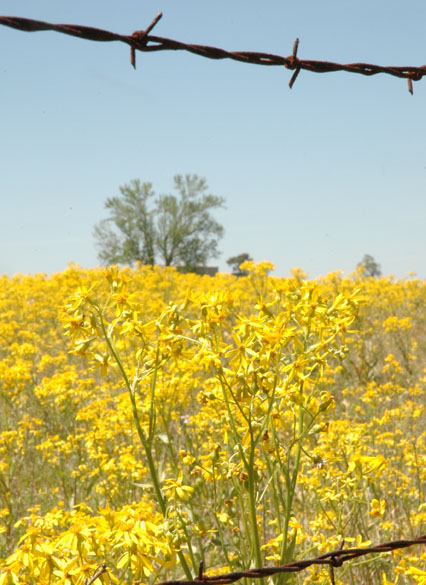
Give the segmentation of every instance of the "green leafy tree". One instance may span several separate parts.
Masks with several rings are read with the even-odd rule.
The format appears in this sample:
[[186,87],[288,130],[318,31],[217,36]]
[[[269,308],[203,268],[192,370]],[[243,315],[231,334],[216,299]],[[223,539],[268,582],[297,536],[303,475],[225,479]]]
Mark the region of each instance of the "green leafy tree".
[[156,199],[151,183],[141,183],[138,179],[120,187],[121,196],[106,199],[105,207],[110,210],[110,217],[101,221],[94,229],[94,236],[99,252],[98,257],[102,264],[142,262],[154,266],[157,256],[165,266],[174,265],[189,268],[206,264],[209,258],[218,256],[218,242],[225,231],[212,215],[213,210],[224,206],[224,198],[206,193],[208,188],[205,180],[195,175],[174,176],[174,187],[178,194],[159,195]]
[[357,268],[361,269],[363,275],[367,277],[372,277],[377,278],[382,275],[380,264],[375,261],[374,257],[368,254],[365,254],[362,259],[357,265]]
[[247,272],[240,269],[241,264],[247,261],[253,261],[252,257],[247,253],[241,253],[241,254],[231,257],[226,261],[228,265],[232,268],[232,272],[237,276],[246,276]]

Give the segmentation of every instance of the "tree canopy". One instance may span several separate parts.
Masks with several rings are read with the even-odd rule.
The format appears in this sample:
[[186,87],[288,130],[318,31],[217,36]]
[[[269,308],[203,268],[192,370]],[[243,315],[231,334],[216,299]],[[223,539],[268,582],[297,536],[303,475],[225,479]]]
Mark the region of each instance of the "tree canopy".
[[357,264],[357,268],[361,269],[364,276],[370,277],[374,277],[374,278],[382,276],[381,268],[380,264],[376,262],[373,256],[369,254],[364,254],[362,260]]
[[224,228],[212,215],[213,210],[224,206],[224,198],[206,193],[208,189],[205,179],[195,175],[178,175],[174,176],[174,189],[178,193],[155,196],[152,184],[135,179],[119,188],[121,195],[108,198],[104,207],[110,211],[110,216],[97,224],[94,229],[94,238],[99,251],[98,258],[102,264],[131,264],[138,261],[145,265],[154,265],[157,260],[167,266],[173,265],[188,267],[205,266],[209,258],[218,257],[218,241],[223,236]]
[[253,260],[248,253],[241,253],[241,254],[228,258],[227,263],[232,269],[233,274],[237,276],[246,276],[248,273],[240,268],[241,264],[247,261]]

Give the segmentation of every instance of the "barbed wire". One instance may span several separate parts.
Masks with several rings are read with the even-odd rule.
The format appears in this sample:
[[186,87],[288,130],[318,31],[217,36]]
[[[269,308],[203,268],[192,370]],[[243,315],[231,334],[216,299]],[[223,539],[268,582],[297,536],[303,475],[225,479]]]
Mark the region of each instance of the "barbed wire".
[[295,41],[291,55],[286,57],[268,53],[248,51],[229,51],[216,47],[186,43],[163,37],[155,36],[149,34],[162,17],[161,11],[145,30],[138,30],[129,35],[122,35],[105,30],[86,26],[69,24],[56,24],[19,17],[7,16],[0,16],[0,24],[26,32],[49,30],[93,41],[103,42],[120,41],[130,46],[131,54],[131,64],[136,67],[136,51],[146,52],[167,51],[186,51],[206,58],[218,60],[227,59],[253,64],[271,66],[281,66],[294,71],[289,83],[291,89],[301,70],[320,73],[343,71],[369,76],[384,73],[397,77],[407,79],[409,92],[413,95],[413,81],[420,81],[426,74],[426,65],[420,66],[383,66],[367,63],[359,63],[343,64],[327,61],[298,59],[297,55],[299,39]]
[[[406,548],[416,544],[426,544],[426,534],[417,538],[410,540],[401,540],[386,542],[378,545],[366,547],[360,547],[344,549],[344,539],[342,539],[339,548],[333,551],[325,553],[317,557],[305,560],[301,560],[278,566],[272,567],[264,567],[215,575],[205,575],[203,561],[200,562],[197,578],[193,580],[170,580],[159,583],[156,585],[227,585],[235,582],[243,578],[249,578],[254,579],[263,578],[281,573],[286,573],[299,572],[313,565],[328,566],[330,571],[331,583],[335,585],[334,569],[342,566],[345,562],[373,553],[384,553],[393,551],[399,549]],[[92,585],[94,581],[104,573],[108,573],[108,569],[106,563],[102,563],[96,570],[93,576],[89,579],[85,579],[85,585]]]

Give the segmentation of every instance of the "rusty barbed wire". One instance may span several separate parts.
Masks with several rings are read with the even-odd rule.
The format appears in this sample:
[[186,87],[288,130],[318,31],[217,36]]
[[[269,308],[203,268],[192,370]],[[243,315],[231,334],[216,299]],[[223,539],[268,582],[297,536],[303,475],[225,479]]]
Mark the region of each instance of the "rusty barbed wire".
[[[330,568],[331,584],[335,585],[334,568],[338,568],[348,561],[372,553],[381,553],[390,552],[399,549],[409,547],[416,544],[426,544],[426,534],[415,539],[409,540],[400,540],[387,542],[374,546],[343,549],[344,543],[344,539],[342,539],[339,548],[335,550],[310,559],[297,561],[282,565],[273,567],[264,567],[229,573],[216,575],[205,575],[203,561],[200,562],[197,578],[193,580],[171,580],[158,583],[155,585],[227,585],[235,582],[243,578],[250,578],[254,579],[267,577],[280,573],[284,573],[299,572],[313,565],[326,565]],[[93,576],[89,579],[85,579],[85,585],[92,585],[93,582],[104,573],[108,572],[106,563],[102,563],[97,568]]]
[[31,32],[47,30],[54,31],[88,40],[102,42],[120,41],[130,46],[131,56],[131,64],[136,68],[136,51],[146,52],[167,51],[184,51],[196,54],[203,57],[216,60],[227,59],[253,64],[271,66],[281,66],[294,71],[289,83],[291,89],[301,70],[305,70],[317,73],[322,73],[342,71],[370,76],[382,73],[407,79],[409,92],[413,95],[413,81],[420,81],[426,74],[426,65],[420,66],[383,66],[366,63],[360,63],[342,64],[328,61],[298,59],[297,54],[299,39],[295,41],[291,55],[287,57],[262,52],[244,51],[229,51],[216,47],[186,43],[163,37],[155,36],[149,34],[162,17],[161,11],[145,30],[138,30],[129,35],[122,35],[105,30],[86,26],[69,24],[56,24],[19,17],[7,16],[0,16],[0,24],[26,32]]
[[254,579],[266,577],[281,573],[299,572],[313,565],[326,565],[330,567],[332,583],[334,583],[334,576],[333,569],[341,566],[348,561],[372,553],[383,553],[388,552],[418,544],[426,544],[426,535],[410,540],[400,540],[388,542],[373,546],[343,549],[344,539],[342,541],[338,549],[321,555],[311,559],[296,561],[283,565],[272,567],[264,567],[229,573],[216,575],[204,575],[203,570],[203,563],[200,563],[197,579],[191,580],[172,580],[159,583],[156,585],[227,585],[235,582],[243,578],[250,578]]

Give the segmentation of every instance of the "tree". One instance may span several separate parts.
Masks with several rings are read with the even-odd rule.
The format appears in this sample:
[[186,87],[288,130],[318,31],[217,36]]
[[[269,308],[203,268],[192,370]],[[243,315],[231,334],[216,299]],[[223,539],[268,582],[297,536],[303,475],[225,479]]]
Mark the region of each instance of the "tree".
[[363,275],[367,277],[380,277],[382,274],[380,264],[378,264],[372,256],[368,254],[365,254],[360,262],[356,266],[361,270]]
[[169,194],[154,198],[155,194],[150,183],[142,183],[137,179],[120,187],[121,196],[106,199],[105,207],[110,210],[110,217],[101,221],[94,229],[94,236],[99,252],[98,257],[102,264],[138,262],[154,266],[157,255],[165,266],[174,265],[189,268],[206,264],[209,258],[218,256],[218,241],[223,236],[224,230],[211,214],[212,210],[224,206],[224,198],[205,193],[208,188],[205,180],[195,175],[174,176],[174,185],[177,195]]
[[232,268],[232,272],[237,276],[246,276],[247,272],[240,269],[240,265],[245,262],[253,260],[248,253],[242,253],[238,255],[231,257],[226,261],[228,265]]
[[[136,179],[127,184],[120,187],[121,197],[108,198],[105,203],[105,208],[111,210],[111,216],[97,224],[94,229],[94,236],[100,251],[98,255],[100,261],[105,264],[124,263],[131,263],[136,260],[144,264],[155,264],[155,235],[154,212],[148,208],[148,200],[154,196],[151,183],[145,183],[141,184],[140,180]],[[112,226],[115,226],[119,233],[115,232]]]

